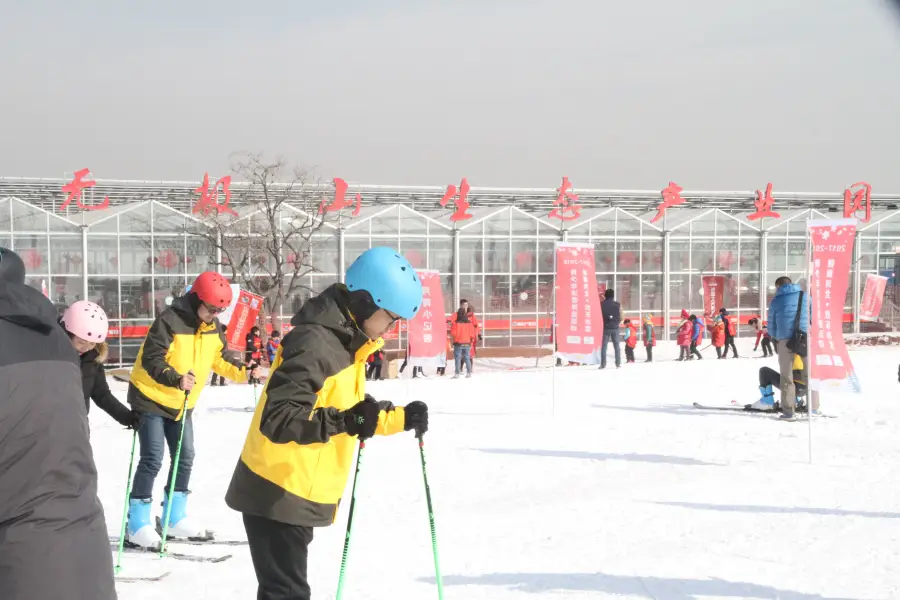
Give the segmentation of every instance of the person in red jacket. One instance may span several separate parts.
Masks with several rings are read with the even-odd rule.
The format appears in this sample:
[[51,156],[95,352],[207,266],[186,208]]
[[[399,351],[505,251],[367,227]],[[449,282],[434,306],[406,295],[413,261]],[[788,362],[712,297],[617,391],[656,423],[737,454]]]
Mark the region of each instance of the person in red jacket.
[[469,302],[465,299],[461,299],[459,309],[457,312],[452,315],[450,322],[451,324],[457,320],[457,316],[459,312],[465,310],[470,323],[472,323],[475,329],[475,334],[470,345],[470,356],[473,362],[476,355],[476,350],[477,342],[483,339],[480,329],[480,325],[475,315],[474,310],[470,307]]
[[689,318],[690,316],[686,309],[683,309],[681,313],[682,320],[677,327],[677,344],[680,348],[680,354],[677,360],[681,361],[690,359],[690,352],[691,340],[693,332],[693,324]]
[[635,363],[634,348],[636,347],[638,335],[637,327],[630,319],[626,319],[623,323],[626,329],[624,341],[625,341],[625,347],[626,363]]
[[723,348],[726,340],[725,329],[726,326],[720,314],[715,317],[714,323],[711,329],[711,333],[712,343],[715,348],[718,360],[723,358]]
[[470,320],[467,306],[463,307],[461,302],[461,307],[457,312],[451,325],[450,336],[453,342],[455,369],[454,379],[459,378],[461,371],[461,366],[464,361],[467,371],[466,377],[470,379],[472,372],[472,362],[470,352],[472,343],[477,339],[477,333],[476,324]]
[[737,334],[737,325],[736,316],[734,317],[730,316],[725,308],[721,308],[719,312],[725,325],[725,348],[723,354],[723,358],[727,358],[729,348],[731,348],[733,352],[733,358],[739,358],[733,337]]
[[[245,361],[249,365],[260,365],[262,356],[262,341],[259,332],[259,327],[253,326],[246,337]],[[249,384],[260,383],[258,378],[253,377],[248,379]]]
[[760,323],[759,318],[752,318],[747,323],[754,327],[754,328],[757,333],[755,345],[753,349],[755,352],[759,347],[762,340],[763,357],[773,356],[773,352],[771,342],[771,336],[769,335],[767,327],[765,323]]

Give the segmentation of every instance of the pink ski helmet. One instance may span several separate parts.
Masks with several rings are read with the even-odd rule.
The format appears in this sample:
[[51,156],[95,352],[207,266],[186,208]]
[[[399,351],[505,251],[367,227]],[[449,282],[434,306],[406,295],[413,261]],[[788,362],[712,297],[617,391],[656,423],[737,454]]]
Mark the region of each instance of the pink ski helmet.
[[109,323],[107,316],[101,307],[92,302],[82,300],[74,303],[65,310],[62,320],[64,327],[69,333],[89,342],[100,343],[104,342],[107,336]]

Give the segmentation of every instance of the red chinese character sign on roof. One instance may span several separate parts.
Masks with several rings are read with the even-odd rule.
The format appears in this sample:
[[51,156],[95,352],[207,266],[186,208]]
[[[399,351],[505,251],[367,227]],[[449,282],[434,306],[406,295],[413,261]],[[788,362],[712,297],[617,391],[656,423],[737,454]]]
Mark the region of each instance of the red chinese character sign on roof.
[[[218,214],[227,213],[238,217],[238,213],[229,206],[230,198],[230,190],[231,176],[225,176],[216,181],[212,191],[209,190],[209,180],[208,173],[204,173],[203,181],[200,186],[193,191],[201,196],[192,208],[192,213],[202,212],[204,216],[209,215],[214,209]],[[224,193],[224,202],[220,204],[218,201],[220,184]]]
[[96,186],[96,181],[84,179],[91,170],[87,168],[74,172],[74,180],[62,186],[61,190],[67,194],[67,198],[61,206],[59,210],[61,212],[66,210],[72,200],[75,200],[77,208],[84,210],[101,210],[109,207],[109,200],[108,195],[101,204],[92,206],[84,205],[81,200],[83,190]]
[[861,210],[865,210],[865,217],[861,220],[864,222],[869,222],[871,218],[871,193],[872,187],[868,183],[862,182],[858,182],[846,189],[844,193],[844,217],[849,218],[854,217],[855,213]]
[[757,210],[746,218],[751,221],[762,218],[770,217],[771,218],[780,218],[780,214],[773,211],[774,201],[772,194],[773,183],[768,183],[764,195],[760,190],[756,190],[757,200],[753,203]]
[[683,188],[674,182],[670,181],[668,186],[661,191],[662,201],[657,208],[658,211],[656,215],[650,222],[653,223],[662,218],[665,214],[666,209],[683,204],[685,201],[681,195]]
[[454,198],[454,204],[456,209],[449,219],[454,222],[471,219],[473,215],[467,212],[468,208],[472,205],[467,201],[467,195],[470,189],[467,179],[463,178],[460,184],[459,191],[454,184],[448,185],[445,193],[440,202],[440,207],[446,207],[450,200]]
[[[349,207],[354,206],[354,202],[346,199],[346,196],[349,186],[346,181],[340,178],[334,178],[333,181],[335,188],[335,196],[331,203],[326,205],[327,199],[322,200],[319,210],[319,214],[338,212]],[[350,216],[355,216],[359,215],[361,208],[361,196],[358,192],[355,197],[355,207]]]
[[557,189],[558,195],[556,199],[553,203],[553,208],[548,215],[549,218],[555,218],[564,221],[571,221],[580,218],[581,205],[577,203],[578,196],[572,192],[573,187],[567,176],[563,176],[561,186]]

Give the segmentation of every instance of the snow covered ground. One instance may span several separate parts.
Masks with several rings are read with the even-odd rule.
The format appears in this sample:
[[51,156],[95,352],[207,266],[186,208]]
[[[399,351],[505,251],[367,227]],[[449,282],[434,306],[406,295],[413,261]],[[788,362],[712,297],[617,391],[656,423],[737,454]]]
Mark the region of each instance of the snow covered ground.
[[[839,418],[814,420],[814,464],[808,464],[807,422],[781,423],[768,416],[698,411],[690,403],[748,403],[757,399],[757,369],[775,359],[708,360],[680,363],[669,360],[614,369],[562,368],[556,371],[555,417],[551,415],[551,371],[505,369],[515,361],[483,364],[472,380],[425,379],[376,382],[368,387],[374,396],[401,404],[416,398],[430,403],[432,430],[425,438],[446,598],[461,600],[522,600],[534,598],[773,599],[787,600],[900,599],[900,407],[897,382],[898,348],[866,348],[851,353],[863,386],[862,395],[833,393],[823,396],[823,410]],[[345,599],[437,599],[418,448],[411,434],[375,439],[368,445],[360,481]],[[227,508],[223,499],[252,415],[242,409],[254,402],[251,387],[206,388],[195,417],[197,448],[190,509],[223,539],[245,539],[240,515]],[[247,547],[180,546],[179,551],[210,555],[232,553],[234,558],[218,564],[196,563],[126,553],[122,576],[172,572],[161,582],[118,583],[121,599],[157,599],[166,595],[195,599],[255,598],[255,579]],[[131,436],[94,407],[91,429],[110,537],[118,536]],[[316,531],[309,567],[314,599],[334,598],[349,503],[349,486],[336,525]],[[660,360],[675,357],[674,346],[657,349]],[[112,383],[123,399],[125,384]]]

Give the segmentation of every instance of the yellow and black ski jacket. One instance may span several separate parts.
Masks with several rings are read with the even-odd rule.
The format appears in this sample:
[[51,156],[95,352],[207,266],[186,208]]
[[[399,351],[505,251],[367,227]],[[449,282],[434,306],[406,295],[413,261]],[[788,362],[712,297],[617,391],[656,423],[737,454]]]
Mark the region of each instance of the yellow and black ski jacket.
[[243,383],[247,381],[246,369],[240,361],[227,353],[227,344],[222,324],[216,319],[208,324],[200,320],[190,305],[186,296],[175,300],[172,305],[159,315],[152,325],[138,353],[131,375],[127,400],[135,410],[180,420],[184,399],[184,392],[178,388],[180,378],[192,370],[197,382],[188,396],[188,411],[193,409],[211,371],[233,381]]
[[[291,321],[293,328],[283,339],[257,406],[242,452],[226,495],[226,502],[233,510],[289,524],[312,527],[329,525],[333,522],[352,466],[357,440],[346,433],[343,411],[364,399],[366,358],[384,345],[381,339],[371,341],[356,325],[348,309],[349,294],[344,284],[335,284],[307,302]],[[382,401],[377,434],[389,435],[404,431],[405,418],[404,409]]]

